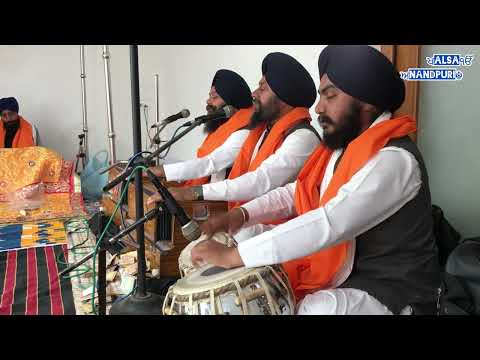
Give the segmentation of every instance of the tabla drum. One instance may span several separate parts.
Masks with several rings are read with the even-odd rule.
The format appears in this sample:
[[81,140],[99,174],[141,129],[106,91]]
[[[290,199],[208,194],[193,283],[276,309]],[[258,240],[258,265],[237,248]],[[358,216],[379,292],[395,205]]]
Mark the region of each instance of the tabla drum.
[[294,315],[295,301],[287,276],[279,266],[269,266],[254,268],[241,267],[233,269],[226,269],[211,265],[204,265],[186,275],[169,288],[163,306],[163,315]]
[[[191,252],[192,248],[202,241],[206,240],[206,236],[202,235],[201,237],[194,241],[188,244],[181,252],[178,259],[178,263],[180,275],[182,278],[195,269],[195,268],[191,260]],[[211,239],[216,241],[229,247],[233,247],[236,243],[234,239],[228,234],[224,232],[218,232],[213,235]]]

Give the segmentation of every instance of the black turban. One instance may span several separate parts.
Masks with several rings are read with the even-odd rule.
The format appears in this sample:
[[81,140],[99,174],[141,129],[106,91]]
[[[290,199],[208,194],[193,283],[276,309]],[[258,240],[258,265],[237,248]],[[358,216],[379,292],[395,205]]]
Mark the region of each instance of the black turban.
[[286,54],[278,52],[274,52],[267,55],[262,63],[262,72],[267,82],[274,93],[284,102],[293,107],[304,107],[309,108],[314,104],[316,97],[316,89],[315,84],[311,76],[305,68],[294,58]]
[[393,112],[401,106],[405,98],[405,85],[398,72],[390,61],[381,52],[370,46],[366,45],[329,45],[322,52],[319,57],[318,65],[320,78],[326,73],[331,82],[342,91],[359,100],[378,107],[382,110],[389,110]]
[[7,110],[18,113],[19,109],[19,106],[17,100],[13,97],[6,97],[8,98],[4,98],[0,99],[0,112]]
[[238,109],[252,107],[252,93],[246,81],[238,74],[229,70],[222,69],[217,71],[212,82],[212,86],[214,86],[217,92],[227,104],[232,106]]

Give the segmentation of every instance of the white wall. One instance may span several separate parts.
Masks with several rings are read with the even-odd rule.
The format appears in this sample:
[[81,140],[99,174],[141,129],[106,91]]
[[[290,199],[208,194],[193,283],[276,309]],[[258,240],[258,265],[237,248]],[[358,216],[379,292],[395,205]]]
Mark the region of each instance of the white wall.
[[[257,84],[261,77],[261,64],[263,59],[269,52],[280,51],[290,54],[303,64],[311,74],[317,86],[319,82],[317,66],[318,56],[325,45],[317,46],[160,46],[145,46],[141,48],[141,58],[159,58],[167,70],[161,78],[163,101],[162,111],[167,115],[176,113],[184,107],[188,108],[194,117],[205,113],[205,102],[207,98],[213,76],[219,68],[226,68],[236,71],[246,80],[252,91],[256,89]],[[199,146],[204,136],[202,129],[198,128],[185,137],[173,149],[166,160],[192,158],[195,149]],[[153,87],[148,83],[143,94],[153,91]],[[167,134],[172,133],[176,126],[172,124],[168,128]],[[311,112],[314,117],[313,106]],[[146,100],[153,98],[149,96]],[[144,71],[149,66],[145,66]]]
[[[478,158],[478,135],[480,131],[480,112],[477,101],[480,90],[480,59],[476,57],[471,67],[462,67],[464,78],[460,81],[425,81],[420,83],[419,96],[419,112],[418,121],[419,125],[418,144],[424,158],[429,175],[429,180],[432,196],[432,202],[440,206],[444,211],[446,217],[459,232],[466,238],[480,236],[480,225],[479,221],[480,207],[480,168]],[[429,67],[425,61],[425,57],[430,57],[434,54],[480,54],[480,45],[423,45],[422,50],[422,67]]]
[[[227,68],[241,73],[253,91],[261,77],[261,63],[265,55],[273,51],[281,51],[292,55],[304,65],[313,77],[317,86],[319,82],[317,64],[319,54],[326,45],[239,45],[235,46],[203,45],[191,45],[163,46],[139,46],[140,90],[141,102],[147,104],[150,124],[155,120],[154,74],[159,74],[160,120],[187,107],[194,117],[205,113],[205,103],[214,73],[220,68]],[[60,152],[68,159],[73,157],[77,150],[78,136],[82,128],[79,45],[49,46],[39,45],[23,46],[1,45],[0,50],[0,97],[15,96],[20,102],[20,113],[38,126],[43,144]],[[128,45],[110,45],[111,82],[113,109],[117,149],[117,159],[126,159],[133,153],[132,138],[130,83],[130,62]],[[91,155],[101,149],[108,149],[105,83],[101,45],[89,45],[85,47],[86,67],[87,101],[90,150]],[[175,145],[166,160],[191,158],[204,136],[201,129],[196,129]],[[167,127],[164,138],[171,135],[176,126],[174,124]],[[143,145],[146,139],[144,124],[142,129]],[[310,113],[316,119],[313,106]],[[314,120],[314,127],[319,127]],[[144,120],[142,108],[142,125]]]
[[[78,148],[78,140],[77,135],[81,133],[82,126],[80,70],[79,45],[52,46],[0,46],[0,96],[14,96],[19,100],[20,114],[37,126],[44,145],[61,152],[67,160],[74,156]],[[92,152],[101,148],[107,149],[106,97],[105,92],[102,50],[102,46],[86,46],[85,52],[86,60],[87,107],[88,111],[89,135]],[[131,151],[131,127],[130,123],[131,115],[128,46],[111,46],[111,57],[113,113],[116,127],[118,152],[125,158]]]

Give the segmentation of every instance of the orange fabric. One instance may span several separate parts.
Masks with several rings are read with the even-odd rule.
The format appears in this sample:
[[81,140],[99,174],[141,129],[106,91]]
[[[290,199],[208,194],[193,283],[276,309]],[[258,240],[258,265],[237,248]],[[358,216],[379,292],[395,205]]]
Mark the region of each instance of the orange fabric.
[[[212,133],[207,136],[200,147],[197,151],[197,157],[200,158],[207,156],[224,143],[232,133],[248,125],[254,110],[253,106],[247,109],[241,109],[234,114],[230,119],[219,127]],[[196,186],[206,184],[209,182],[210,176],[184,181],[182,186]]]
[[[415,121],[407,115],[396,119],[390,119],[368,129],[348,145],[342,158],[328,186],[320,200],[319,187],[323,179],[327,165],[333,152],[323,145],[319,146],[310,157],[305,164],[297,179],[295,195],[295,205],[298,216],[324,205],[337,195],[338,190],[374,156],[386,145],[389,140],[405,136],[416,131]],[[320,251],[309,256],[282,264],[288,275],[298,301],[308,293],[328,286],[331,281],[346,259],[347,251],[351,241],[347,241],[340,244]]]
[[[253,160],[251,160],[256,146],[261,136],[266,128],[266,124],[260,126],[250,131],[249,135],[245,141],[235,161],[228,179],[234,179],[248,172],[254,171],[269,157],[274,154],[284,141],[284,136],[286,132],[298,124],[303,121],[311,121],[311,117],[307,108],[295,108],[278,120],[273,126],[264,142]],[[239,206],[244,202],[228,202],[229,209]]]
[[27,148],[6,148],[0,149],[0,195],[12,193],[31,185],[40,183],[47,184],[59,182],[62,171],[64,161],[61,155],[55,151],[44,147],[29,147]]
[[[32,127],[29,122],[26,121],[23,117],[19,116],[20,124],[19,128],[16,133],[14,139],[12,143],[12,148],[16,148],[29,147],[34,146],[34,143]],[[5,148],[5,134],[6,132],[3,124],[0,124],[0,148]]]

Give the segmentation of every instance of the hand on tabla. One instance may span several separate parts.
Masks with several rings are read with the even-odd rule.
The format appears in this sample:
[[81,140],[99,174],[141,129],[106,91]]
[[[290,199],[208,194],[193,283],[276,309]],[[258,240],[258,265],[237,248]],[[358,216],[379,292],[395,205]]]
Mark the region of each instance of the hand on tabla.
[[191,259],[194,266],[199,266],[206,263],[217,266],[229,269],[230,268],[238,267],[244,265],[237,248],[235,247],[228,247],[213,240],[207,240],[199,243],[191,250]]
[[244,225],[245,221],[244,216],[242,212],[238,207],[225,213],[215,216],[210,217],[207,221],[200,225],[202,232],[206,234],[208,239],[214,234],[218,232],[226,232],[233,236]]

